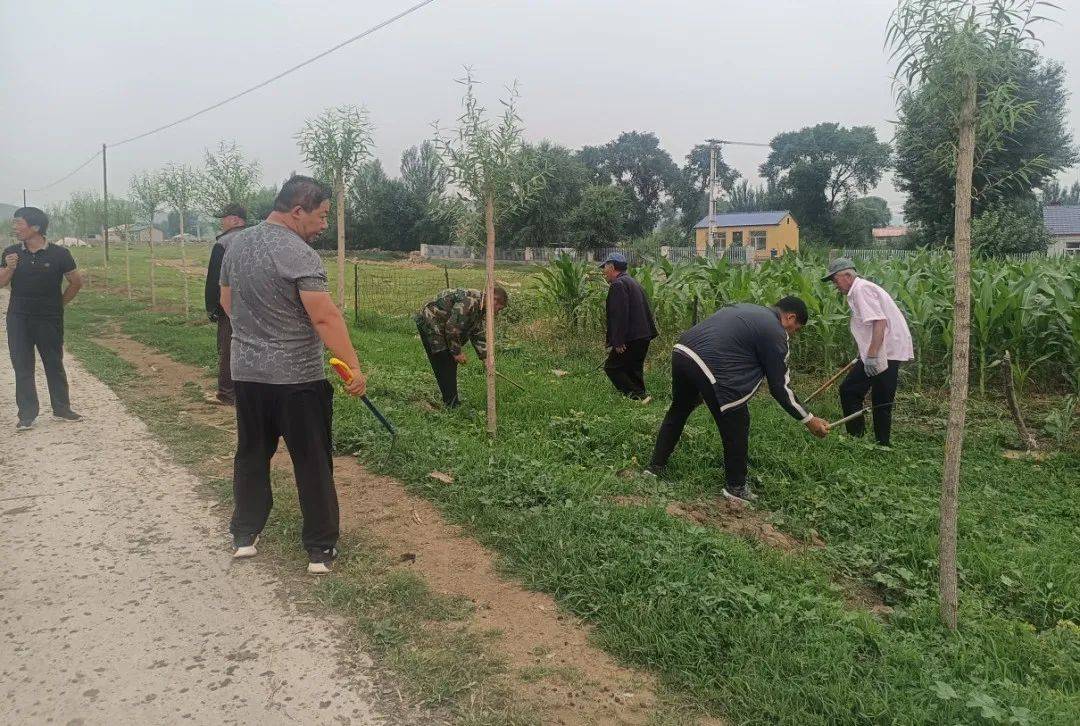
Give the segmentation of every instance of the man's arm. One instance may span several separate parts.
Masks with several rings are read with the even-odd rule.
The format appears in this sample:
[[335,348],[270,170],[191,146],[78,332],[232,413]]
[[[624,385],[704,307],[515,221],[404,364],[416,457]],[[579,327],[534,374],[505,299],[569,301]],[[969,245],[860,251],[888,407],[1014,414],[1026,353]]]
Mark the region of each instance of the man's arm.
[[872,335],[868,350],[868,357],[873,358],[878,358],[884,339],[887,326],[887,320],[883,319],[878,319],[872,321]]
[[219,311],[220,303],[220,278],[221,266],[225,251],[223,245],[214,243],[208,265],[204,294],[206,311],[211,320],[215,319]]
[[231,288],[226,285],[219,285],[219,298],[221,306],[225,312],[226,315],[231,318]]
[[4,287],[8,285],[12,278],[18,262],[18,253],[9,253],[0,260],[0,287]]
[[[325,346],[329,349],[333,356],[345,362],[352,372],[353,377],[351,382],[346,384],[346,390],[353,395],[363,395],[366,388],[365,378],[361,371],[358,357],[349,337],[347,326],[341,312],[334,303],[329,292],[299,290],[301,301],[319,336]],[[222,287],[223,299],[226,288]]]
[[76,270],[72,270],[64,274],[68,283],[62,297],[62,301],[65,306],[75,297],[83,285],[83,280],[80,271]]
[[828,424],[805,409],[790,386],[790,372],[787,364],[788,346],[786,340],[777,335],[761,342],[758,346],[758,357],[766,376],[771,395],[790,415],[805,425],[815,436],[824,437],[828,432]]

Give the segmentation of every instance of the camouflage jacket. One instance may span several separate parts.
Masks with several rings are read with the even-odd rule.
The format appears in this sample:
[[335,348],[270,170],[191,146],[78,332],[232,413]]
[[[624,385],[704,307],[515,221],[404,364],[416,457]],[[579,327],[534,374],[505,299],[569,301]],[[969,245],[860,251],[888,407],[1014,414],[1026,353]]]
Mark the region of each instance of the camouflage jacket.
[[449,350],[452,355],[458,355],[466,341],[471,341],[479,357],[484,358],[486,354],[486,336],[483,303],[483,294],[479,289],[446,289],[425,305],[414,317],[419,330],[428,343],[433,353]]

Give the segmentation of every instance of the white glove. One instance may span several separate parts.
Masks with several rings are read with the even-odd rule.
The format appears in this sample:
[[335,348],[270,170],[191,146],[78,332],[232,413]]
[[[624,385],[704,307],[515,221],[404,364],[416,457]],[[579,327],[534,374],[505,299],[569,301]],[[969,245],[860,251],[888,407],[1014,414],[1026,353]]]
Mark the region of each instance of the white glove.
[[888,369],[888,360],[886,356],[879,356],[875,358],[868,358],[864,363],[864,370],[869,377],[874,377],[882,373]]

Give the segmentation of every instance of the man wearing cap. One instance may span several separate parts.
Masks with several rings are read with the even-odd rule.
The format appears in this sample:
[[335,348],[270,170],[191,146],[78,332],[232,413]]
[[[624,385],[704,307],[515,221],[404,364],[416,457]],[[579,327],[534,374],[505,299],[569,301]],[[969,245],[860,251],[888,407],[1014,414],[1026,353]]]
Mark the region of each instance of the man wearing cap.
[[[831,263],[823,281],[831,281],[841,293],[846,295],[851,312],[850,329],[859,351],[859,359],[839,388],[841,403],[845,416],[859,411],[869,390],[871,396],[873,423],[877,442],[883,446],[890,446],[892,409],[898,384],[899,370],[901,363],[914,359],[912,339],[904,315],[890,295],[878,285],[858,276],[853,262],[846,258],[838,258]],[[862,436],[865,431],[865,419],[861,415],[846,424],[848,433],[853,436]]]
[[[445,408],[456,408],[459,404],[457,381],[457,365],[467,362],[463,348],[466,342],[471,342],[480,360],[485,358],[487,345],[485,323],[486,296],[482,291],[473,289],[447,289],[438,294],[434,299],[424,305],[414,316],[414,321],[437,382]],[[508,294],[502,286],[494,286],[494,314],[505,308],[508,302]]]
[[611,349],[604,366],[605,372],[617,390],[627,397],[647,403],[650,399],[646,391],[644,377],[644,366],[651,340],[658,335],[656,324],[646,295],[640,284],[626,272],[628,266],[627,259],[622,253],[614,252],[608,256],[600,266],[609,287],[606,303],[606,345]]
[[234,406],[235,399],[230,367],[230,359],[232,328],[231,321],[220,304],[220,271],[225,252],[234,234],[246,226],[247,210],[239,204],[227,204],[217,216],[221,219],[221,230],[212,249],[208,265],[205,289],[205,304],[209,320],[217,324],[218,368],[218,386],[216,396],[207,398],[208,402]]

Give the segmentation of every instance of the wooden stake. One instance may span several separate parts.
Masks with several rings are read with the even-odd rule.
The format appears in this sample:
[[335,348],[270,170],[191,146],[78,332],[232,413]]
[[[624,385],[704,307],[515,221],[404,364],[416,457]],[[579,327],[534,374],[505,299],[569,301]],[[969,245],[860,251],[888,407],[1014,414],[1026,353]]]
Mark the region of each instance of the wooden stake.
[[808,403],[818,395],[830,387],[838,379],[852,369],[859,359],[857,357],[842,368],[842,369],[830,378],[816,390],[806,398],[804,402]]

